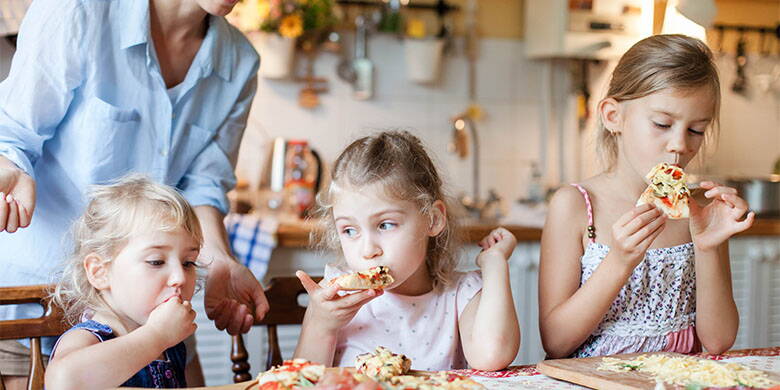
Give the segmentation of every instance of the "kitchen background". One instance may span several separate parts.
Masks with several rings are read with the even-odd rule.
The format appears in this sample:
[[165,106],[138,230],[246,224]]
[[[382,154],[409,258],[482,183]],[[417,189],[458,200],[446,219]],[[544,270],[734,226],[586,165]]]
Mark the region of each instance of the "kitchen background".
[[[469,6],[474,4],[466,0],[451,0],[459,9],[446,19],[455,36],[445,53],[438,81],[423,85],[408,80],[403,41],[393,34],[369,32],[367,55],[374,65],[373,98],[366,100],[355,100],[353,86],[336,75],[341,56],[335,53],[320,52],[313,66],[313,75],[327,79],[327,92],[319,93],[319,106],[305,109],[299,105],[300,82],[261,77],[239,157],[238,175],[253,187],[268,168],[268,157],[274,137],[306,139],[328,165],[345,145],[367,131],[392,128],[408,129],[423,139],[437,160],[455,195],[471,192],[473,181],[471,155],[464,160],[449,151],[455,133],[453,119],[476,101],[485,115],[475,122],[482,155],[479,160],[481,197],[486,198],[491,188],[501,197],[505,224],[539,223],[522,219],[513,210],[517,200],[538,195],[538,188],[532,188],[534,165],[539,169],[541,186],[548,188],[579,180],[599,171],[592,141],[593,116],[580,124],[578,106],[584,79],[590,96],[590,112],[606,89],[607,78],[616,60],[587,61],[559,59],[529,59],[528,7],[534,0],[478,0],[476,9],[475,94],[469,97]],[[780,157],[780,41],[769,37],[762,54],[759,34],[748,34],[746,77],[746,93],[735,93],[737,31],[726,31],[723,44],[716,28],[708,31],[709,42],[716,51],[722,86],[721,132],[719,142],[711,148],[706,166],[692,167],[693,172],[718,176],[767,177]],[[747,237],[731,247],[736,293],[743,326],[736,347],[780,345],[780,239]],[[517,362],[535,362],[541,358],[535,311],[535,268],[538,263],[538,242],[521,243],[513,259],[513,281],[523,328],[523,346]],[[762,26],[777,26],[780,21],[780,0],[716,0],[715,24]],[[210,385],[230,381],[229,339],[208,325],[204,315],[200,315],[199,348]],[[322,271],[322,257],[303,248],[275,248],[268,274],[283,274],[301,268],[316,274]],[[28,0],[10,1],[0,1],[0,34],[12,30],[20,8]],[[262,365],[264,331],[254,330],[246,339],[254,374]],[[7,39],[0,39],[0,81],[6,76],[14,48]],[[285,356],[289,357],[295,341],[296,330],[280,331]],[[417,15],[430,32],[438,29],[435,14],[418,10]],[[352,29],[339,30],[345,47],[351,48]],[[306,61],[298,61],[297,72],[303,72]],[[649,1],[664,7],[667,1]]]

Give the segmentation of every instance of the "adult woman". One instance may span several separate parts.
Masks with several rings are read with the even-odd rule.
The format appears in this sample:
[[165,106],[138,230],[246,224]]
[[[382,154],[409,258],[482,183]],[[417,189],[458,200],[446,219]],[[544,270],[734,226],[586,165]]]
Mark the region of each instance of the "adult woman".
[[[254,318],[261,318],[269,308],[261,287],[249,271],[232,259],[221,219],[228,208],[225,194],[235,183],[233,167],[255,89],[259,58],[245,38],[222,18],[238,0],[36,0],[30,7],[20,29],[18,46],[8,78],[0,84],[0,196],[0,233],[0,263],[5,271],[0,274],[0,286],[48,283],[58,261],[67,251],[63,238],[66,227],[83,209],[85,190],[92,184],[104,183],[132,171],[144,173],[159,181],[177,187],[196,210],[206,239],[200,257],[212,261],[206,285],[206,309],[218,328],[234,334],[248,331]],[[26,366],[18,342],[0,344],[0,371],[7,375],[26,375]],[[0,307],[0,320],[34,316],[34,309],[26,306]]]

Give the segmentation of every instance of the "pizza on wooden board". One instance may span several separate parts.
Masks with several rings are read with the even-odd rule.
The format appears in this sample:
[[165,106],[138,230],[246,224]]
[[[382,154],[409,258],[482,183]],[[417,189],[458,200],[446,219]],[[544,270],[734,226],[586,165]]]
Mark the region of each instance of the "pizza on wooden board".
[[355,290],[378,289],[386,287],[393,283],[394,280],[390,274],[390,269],[385,266],[376,266],[365,271],[349,273],[335,278],[330,281],[330,285],[337,284],[344,290]]
[[689,217],[689,208],[688,204],[690,196],[690,191],[686,183],[686,176],[682,169],[675,165],[664,163],[660,163],[653,168],[646,176],[650,183],[648,187],[641,195],[636,205],[651,204],[663,211],[670,219],[681,219]]

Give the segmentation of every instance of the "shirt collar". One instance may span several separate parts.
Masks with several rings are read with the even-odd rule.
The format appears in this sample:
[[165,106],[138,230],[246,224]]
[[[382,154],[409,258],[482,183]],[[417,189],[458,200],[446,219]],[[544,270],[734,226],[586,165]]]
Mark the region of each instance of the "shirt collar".
[[150,26],[149,25],[149,0],[120,0],[118,10],[118,14],[122,20],[121,25],[123,26],[119,29],[121,49],[125,49],[140,44],[147,43],[149,39]]
[[231,44],[234,40],[228,23],[223,17],[209,16],[209,26],[201,48],[202,53],[207,55],[208,60],[204,61],[200,64],[205,78],[212,71],[216,72],[218,76],[227,81],[231,80],[238,48],[236,44]]

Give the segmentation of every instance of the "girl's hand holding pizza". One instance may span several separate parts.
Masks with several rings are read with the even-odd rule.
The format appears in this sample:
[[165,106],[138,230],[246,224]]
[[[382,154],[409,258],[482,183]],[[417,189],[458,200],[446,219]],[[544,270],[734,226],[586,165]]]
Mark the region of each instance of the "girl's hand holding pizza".
[[632,269],[635,267],[644,259],[645,253],[655,239],[663,230],[668,217],[659,209],[649,204],[643,204],[634,208],[621,216],[612,227],[612,240],[611,251],[615,251],[619,254],[619,258],[624,259]]
[[[695,248],[702,250],[712,250],[716,248],[733,235],[747,229],[752,225],[755,215],[752,211],[748,212],[748,205],[746,201],[737,195],[737,191],[733,188],[725,186],[712,182],[705,181],[700,184],[701,188],[707,190],[704,195],[708,199],[712,200],[708,205],[702,207],[692,198],[690,202],[690,229]],[[747,216],[743,219],[747,211]]]
[[337,285],[327,285],[325,279],[318,284],[313,281],[309,275],[302,271],[297,271],[296,275],[310,296],[306,316],[312,318],[312,322],[328,332],[336,332],[349,323],[363,305],[375,298],[383,294],[383,290],[371,289],[341,296],[338,293],[341,288]]

